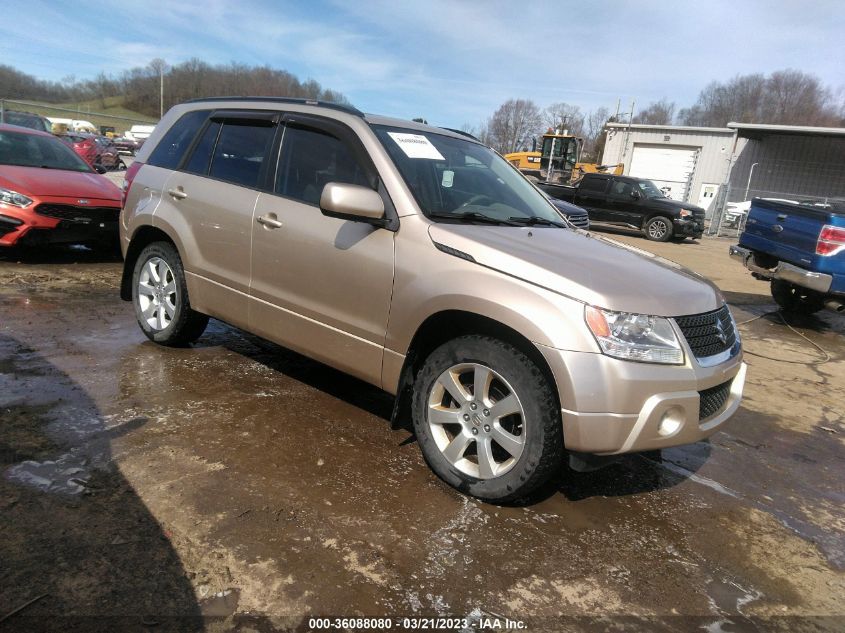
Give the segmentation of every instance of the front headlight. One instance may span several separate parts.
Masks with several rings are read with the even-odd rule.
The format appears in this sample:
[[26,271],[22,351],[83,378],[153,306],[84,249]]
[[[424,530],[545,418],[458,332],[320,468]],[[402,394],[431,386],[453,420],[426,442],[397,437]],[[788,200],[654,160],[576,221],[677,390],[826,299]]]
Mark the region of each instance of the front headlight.
[[0,203],[6,204],[23,208],[32,204],[33,200],[17,192],[8,189],[0,188]]
[[684,354],[674,330],[669,320],[663,317],[621,312],[616,312],[585,305],[585,320],[604,354],[616,358],[635,361],[665,364],[684,364]]
[[679,213],[680,217],[683,218],[691,217],[694,215],[692,211],[685,209],[681,209]]

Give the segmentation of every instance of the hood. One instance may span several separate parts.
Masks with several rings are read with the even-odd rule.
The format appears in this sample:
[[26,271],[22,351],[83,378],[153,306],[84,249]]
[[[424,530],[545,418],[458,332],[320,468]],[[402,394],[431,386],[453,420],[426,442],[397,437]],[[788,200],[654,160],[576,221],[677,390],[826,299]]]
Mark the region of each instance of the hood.
[[647,203],[660,207],[665,207],[671,209],[676,209],[681,208],[693,211],[694,215],[704,215],[705,211],[702,207],[689,203],[668,198],[649,198]]
[[430,225],[429,236],[436,242],[469,254],[480,264],[582,302],[612,310],[664,316],[678,316],[702,313],[718,309],[724,302],[717,287],[706,279],[674,262],[606,238],[571,230],[540,227],[501,227],[441,223]]
[[28,196],[88,198],[121,201],[121,193],[119,188],[105,177],[95,173],[18,166],[0,165],[0,185]]
[[550,202],[560,211],[566,215],[575,214],[587,214],[586,210],[574,204],[555,198],[550,198]]

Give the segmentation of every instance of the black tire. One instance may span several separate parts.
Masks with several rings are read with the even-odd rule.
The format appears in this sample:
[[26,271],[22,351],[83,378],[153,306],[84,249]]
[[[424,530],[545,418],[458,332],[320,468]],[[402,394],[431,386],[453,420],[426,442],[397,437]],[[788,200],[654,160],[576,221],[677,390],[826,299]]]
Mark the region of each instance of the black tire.
[[643,228],[645,236],[650,241],[666,242],[672,239],[674,229],[672,220],[664,216],[654,216],[648,220]]
[[[208,322],[208,316],[195,311],[190,306],[183,266],[177,249],[170,242],[156,242],[148,245],[140,253],[134,267],[132,282],[132,296],[137,320],[144,334],[152,341],[167,346],[183,346],[195,341],[203,334]],[[147,263],[158,259],[165,262],[170,271],[175,289],[175,297],[172,303],[173,313],[165,327],[157,328],[150,325],[142,310],[139,286]]]
[[773,279],[770,287],[772,296],[776,302],[784,312],[807,315],[815,313],[824,308],[824,295],[809,289],[803,288],[782,280]]
[[[547,481],[561,465],[564,452],[560,411],[552,386],[546,376],[534,362],[520,350],[495,338],[483,336],[463,336],[445,343],[432,352],[426,360],[416,379],[413,398],[413,421],[415,433],[425,460],[436,474],[448,484],[465,493],[483,500],[495,503],[507,503],[523,499]],[[446,458],[433,434],[428,421],[429,401],[439,377],[450,368],[465,363],[476,363],[490,369],[501,376],[516,395],[524,413],[519,435],[524,438],[521,454],[507,471],[500,475],[486,479],[474,477],[464,472]],[[473,450],[467,447],[465,456]]]

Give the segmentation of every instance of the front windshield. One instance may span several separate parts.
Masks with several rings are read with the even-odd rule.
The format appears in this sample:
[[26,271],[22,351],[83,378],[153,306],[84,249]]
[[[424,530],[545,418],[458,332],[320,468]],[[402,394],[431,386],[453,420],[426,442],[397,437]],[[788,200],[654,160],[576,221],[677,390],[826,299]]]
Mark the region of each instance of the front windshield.
[[90,172],[91,168],[72,150],[64,143],[56,138],[33,134],[4,131],[0,131],[0,165],[35,167],[83,172]]
[[545,222],[566,226],[565,221],[544,196],[504,159],[486,146],[471,141],[428,132],[373,124],[374,131],[392,159],[426,217],[438,220],[456,219],[486,221],[517,225],[529,222]]
[[662,198],[666,197],[663,191],[656,186],[652,181],[648,180],[645,180],[638,182],[639,188],[644,196],[648,198]]

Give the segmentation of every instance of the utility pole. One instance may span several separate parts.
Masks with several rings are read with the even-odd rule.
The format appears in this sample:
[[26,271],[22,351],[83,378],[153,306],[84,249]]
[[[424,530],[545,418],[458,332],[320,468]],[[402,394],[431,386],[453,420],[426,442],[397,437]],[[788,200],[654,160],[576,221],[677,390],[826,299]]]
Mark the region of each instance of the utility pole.
[[159,75],[160,91],[160,118],[163,117],[164,111],[164,73],[167,67],[167,64],[165,60],[160,58],[155,58],[150,63],[148,67],[155,72],[157,70]]
[[628,125],[626,129],[623,147],[622,157],[622,161],[624,164],[627,153],[629,138],[630,137],[633,115],[635,107],[635,100],[632,100],[630,113],[629,114],[629,118]]

